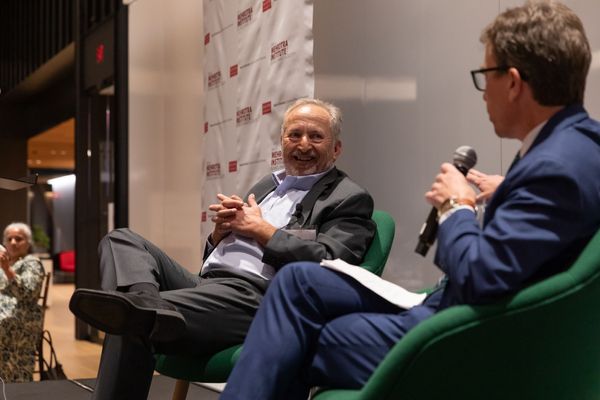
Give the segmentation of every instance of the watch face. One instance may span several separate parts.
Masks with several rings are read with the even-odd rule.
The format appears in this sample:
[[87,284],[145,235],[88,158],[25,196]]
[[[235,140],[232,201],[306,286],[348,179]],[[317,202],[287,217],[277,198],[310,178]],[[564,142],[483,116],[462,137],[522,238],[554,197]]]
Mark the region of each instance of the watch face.
[[471,207],[475,212],[476,210],[474,201],[470,199],[459,199],[455,197],[450,197],[443,203],[438,210],[438,219],[447,212],[453,209],[463,206],[467,206]]

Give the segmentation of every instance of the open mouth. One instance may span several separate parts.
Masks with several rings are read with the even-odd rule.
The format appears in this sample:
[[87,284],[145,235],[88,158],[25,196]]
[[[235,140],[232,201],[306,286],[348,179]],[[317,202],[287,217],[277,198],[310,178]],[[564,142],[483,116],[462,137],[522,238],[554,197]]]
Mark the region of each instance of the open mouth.
[[304,163],[305,162],[310,162],[315,160],[316,159],[316,155],[312,152],[306,153],[302,153],[298,151],[297,151],[292,154],[295,161]]
[[315,159],[314,158],[314,157],[310,155],[295,155],[294,158],[296,161],[303,162],[309,162]]

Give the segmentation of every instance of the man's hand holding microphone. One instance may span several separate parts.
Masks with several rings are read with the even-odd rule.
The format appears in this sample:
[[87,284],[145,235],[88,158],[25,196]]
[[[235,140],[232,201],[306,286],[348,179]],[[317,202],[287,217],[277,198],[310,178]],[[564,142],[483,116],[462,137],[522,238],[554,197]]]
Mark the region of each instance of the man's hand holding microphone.
[[474,191],[469,184],[465,177],[468,172],[477,162],[477,156],[475,150],[468,146],[461,146],[455,150],[453,157],[453,164],[447,163],[442,164],[440,174],[438,174],[430,190],[426,194],[426,199],[433,207],[421,229],[417,246],[415,250],[418,254],[425,256],[436,238],[437,234],[439,216],[450,209],[457,206],[468,205],[474,208],[476,195]]

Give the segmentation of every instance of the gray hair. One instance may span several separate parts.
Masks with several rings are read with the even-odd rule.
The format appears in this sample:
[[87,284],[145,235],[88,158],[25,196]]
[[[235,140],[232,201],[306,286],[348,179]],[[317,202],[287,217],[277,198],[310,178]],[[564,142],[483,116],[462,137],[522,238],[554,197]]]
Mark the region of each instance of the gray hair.
[[13,222],[6,226],[4,230],[3,235],[3,243],[6,243],[6,237],[8,230],[12,229],[16,229],[20,231],[24,234],[29,245],[30,250],[32,249],[33,245],[32,231],[28,225],[22,222]]
[[341,134],[342,114],[340,108],[330,103],[314,98],[302,98],[297,100],[285,111],[281,129],[281,134],[285,131],[288,115],[295,109],[305,105],[314,105],[323,108],[330,116],[330,129],[335,139],[338,140]]

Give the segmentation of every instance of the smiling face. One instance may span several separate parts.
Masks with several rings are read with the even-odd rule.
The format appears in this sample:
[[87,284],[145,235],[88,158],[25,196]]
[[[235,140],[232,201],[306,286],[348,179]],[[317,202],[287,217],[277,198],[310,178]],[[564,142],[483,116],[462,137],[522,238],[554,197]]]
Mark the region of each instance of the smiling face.
[[282,140],[283,161],[287,175],[300,176],[322,173],[331,167],[341,152],[341,142],[335,138],[331,130],[329,113],[322,107],[312,104],[305,104],[291,111],[288,115],[285,122],[281,140]]
[[26,255],[27,255],[30,246],[26,236],[20,229],[14,228],[10,228],[5,231],[3,241],[8,253],[12,259],[17,259]]

